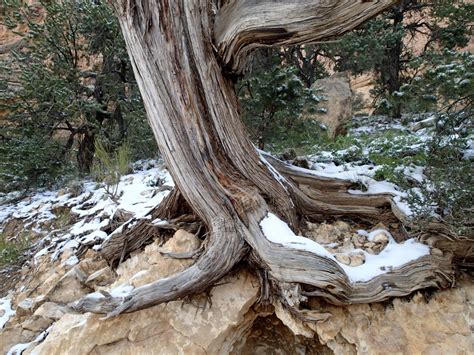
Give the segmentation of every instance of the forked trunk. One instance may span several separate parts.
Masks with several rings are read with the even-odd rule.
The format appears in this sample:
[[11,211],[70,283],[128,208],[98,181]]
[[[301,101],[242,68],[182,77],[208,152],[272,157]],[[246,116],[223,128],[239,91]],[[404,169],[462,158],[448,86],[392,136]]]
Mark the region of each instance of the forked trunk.
[[[353,216],[374,221],[386,218],[396,219],[390,209],[390,199],[386,196],[364,198],[348,195],[346,182],[322,179],[297,171],[277,161],[269,162],[258,153],[248,138],[241,120],[232,77],[243,68],[247,54],[259,46],[305,43],[341,34],[384,9],[394,1],[363,2],[359,1],[333,1],[330,6],[322,6],[319,1],[280,1],[126,0],[115,5],[147,113],[161,152],[180,192],[194,212],[208,228],[208,234],[205,253],[191,267],[181,273],[136,289],[125,299],[109,297],[84,299],[75,307],[79,310],[115,314],[137,310],[205,290],[223,276],[250,251],[252,261],[269,275],[269,281],[286,306],[298,308],[300,297],[322,296],[334,303],[371,302],[407,293],[421,287],[447,285],[450,281],[448,259],[427,257],[365,283],[352,284],[340,266],[333,260],[317,254],[273,243],[263,235],[260,223],[271,211],[297,231],[301,219],[321,220],[328,216]],[[388,281],[392,287],[383,287]]]

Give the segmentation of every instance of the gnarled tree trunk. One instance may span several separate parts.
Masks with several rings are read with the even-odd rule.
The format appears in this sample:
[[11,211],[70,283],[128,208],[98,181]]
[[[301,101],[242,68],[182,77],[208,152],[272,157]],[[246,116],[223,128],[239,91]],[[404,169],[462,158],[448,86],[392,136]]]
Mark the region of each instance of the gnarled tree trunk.
[[334,303],[371,302],[409,293],[418,288],[432,286],[447,286],[450,282],[450,259],[427,256],[365,283],[351,283],[342,268],[333,260],[310,252],[285,247],[266,238],[259,223],[271,211],[297,231],[302,220],[321,220],[328,216],[353,216],[368,220],[395,219],[388,196],[362,197],[348,195],[346,182],[317,178],[279,162],[261,157],[248,138],[240,118],[233,79],[244,67],[247,55],[258,47],[308,43],[333,37],[353,28],[396,2],[391,0],[369,1],[350,1],[204,0],[121,0],[114,3],[150,122],[162,153],[178,189],[191,208],[207,227],[208,234],[205,251],[191,267],[181,273],[136,289],[127,298],[103,297],[87,297],[76,305],[78,310],[114,314],[133,311],[202,291],[217,281],[245,256],[251,256],[253,264],[264,270],[275,292],[288,307],[298,308],[300,298],[315,296],[324,297]]

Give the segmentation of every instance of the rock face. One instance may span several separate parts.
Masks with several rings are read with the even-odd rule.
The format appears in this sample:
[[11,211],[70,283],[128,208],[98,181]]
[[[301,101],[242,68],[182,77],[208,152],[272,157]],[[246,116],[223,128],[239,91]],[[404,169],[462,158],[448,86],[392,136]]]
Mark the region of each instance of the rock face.
[[346,130],[345,125],[352,117],[352,93],[350,83],[350,78],[348,72],[342,72],[323,79],[317,80],[313,85],[313,89],[319,92],[326,99],[321,105],[328,111],[324,114],[319,114],[313,118],[325,124],[328,129],[328,135],[333,138],[338,135],[345,134]]
[[328,321],[309,325],[318,336],[321,342],[325,344],[337,354],[465,354],[474,353],[474,285],[470,276],[465,276],[460,279],[458,288],[436,293],[429,301],[418,292],[411,300],[395,299],[391,304],[357,305],[346,307],[325,306],[325,310],[333,315]]
[[[43,341],[26,345],[23,354],[288,354],[474,354],[474,284],[471,276],[461,274],[457,288],[435,293],[428,299],[426,294],[417,293],[410,297],[380,304],[337,307],[318,300],[311,300],[311,308],[329,316],[327,320],[315,323],[303,322],[285,311],[279,303],[265,307],[257,304],[259,285],[257,278],[243,267],[224,279],[207,293],[132,313],[106,319],[99,315],[73,313],[61,299],[69,299],[73,294],[110,289],[127,283],[137,287],[179,271],[191,265],[192,259],[172,259],[166,253],[185,253],[198,249],[202,243],[197,237],[184,231],[178,231],[175,236],[162,245],[157,241],[122,263],[116,271],[109,270],[95,252],[89,250],[76,265],[66,267],[63,261],[70,256],[66,254],[52,266],[45,261],[39,268],[34,282],[12,298],[17,313],[0,332],[0,354],[7,353],[15,344],[32,342],[46,329],[47,336]],[[350,227],[341,221],[333,225],[314,226],[315,235],[327,242],[346,237]],[[100,270],[100,282],[93,282]],[[386,239],[379,236],[381,243]]]

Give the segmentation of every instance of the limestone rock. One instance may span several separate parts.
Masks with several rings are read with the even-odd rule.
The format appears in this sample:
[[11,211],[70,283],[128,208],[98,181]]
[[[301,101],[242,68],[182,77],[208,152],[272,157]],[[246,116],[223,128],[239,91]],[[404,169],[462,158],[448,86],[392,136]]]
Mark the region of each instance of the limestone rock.
[[17,304],[16,309],[16,314],[19,316],[23,316],[32,314],[45,300],[45,296],[37,296],[39,297],[31,298],[26,298]]
[[383,233],[379,233],[373,237],[373,242],[378,243],[387,244],[389,242],[389,238],[388,238],[387,234]]
[[474,353],[474,337],[471,327],[474,323],[474,284],[470,276],[463,275],[460,279],[457,288],[438,292],[427,302],[421,293],[417,293],[411,300],[395,299],[389,307],[380,304],[366,305],[354,305],[346,307],[327,306],[325,310],[333,315],[325,322],[320,322],[311,325],[319,337],[320,341],[328,346],[336,353],[385,354],[465,354]]
[[355,266],[359,266],[365,263],[365,258],[364,254],[360,253],[355,253],[350,255],[350,266],[357,267]]
[[209,300],[203,295],[184,301],[176,301],[104,320],[101,315],[85,314],[67,314],[54,324],[44,342],[26,352],[38,354],[87,354],[92,352],[96,354],[207,354],[220,354],[220,348],[237,326],[241,325],[246,315],[253,312],[251,308],[255,302],[258,295],[258,281],[248,272],[243,271],[236,275],[225,279],[220,285],[213,288],[209,294]]
[[317,80],[313,85],[313,89],[321,92],[321,94],[326,100],[322,102],[322,106],[328,111],[324,114],[319,114],[314,118],[328,127],[328,135],[333,138],[346,132],[345,124],[351,120],[352,116],[352,93],[350,83],[350,78],[348,72],[340,72],[342,73],[337,73],[327,78]]
[[371,249],[376,245],[374,242],[367,242],[366,244],[365,242],[364,248]]
[[66,313],[64,307],[52,302],[45,302],[35,311],[34,315],[54,320],[58,320]]
[[367,241],[365,236],[360,235],[356,234],[353,234],[352,237],[352,242],[356,248],[362,248]]
[[[101,315],[68,313],[68,308],[49,301],[45,294],[68,298],[70,294],[57,292],[67,286],[81,285],[97,271],[105,267],[95,252],[87,252],[79,263],[72,268],[45,260],[32,284],[12,298],[17,313],[0,332],[0,354],[7,353],[15,344],[32,342],[53,321],[48,336],[41,344],[34,343],[22,354],[239,354],[248,355],[258,353],[293,354],[299,353],[316,354],[465,354],[474,353],[474,284],[471,276],[461,274],[456,288],[436,292],[428,301],[422,293],[380,304],[340,306],[333,306],[315,297],[305,298],[305,305],[312,309],[307,314],[324,322],[305,322],[290,313],[277,301],[266,307],[255,304],[259,293],[259,283],[255,276],[244,268],[226,277],[206,293],[107,319]],[[117,281],[104,289],[128,282],[137,287],[179,271],[189,266],[194,260],[174,259],[159,252],[185,253],[198,249],[201,244],[200,239],[184,231],[179,231],[162,246],[156,241],[119,265]],[[317,230],[324,231],[323,240],[340,242],[366,242],[365,236],[359,240],[343,223],[337,226],[321,224],[312,226]],[[363,254],[356,252],[344,254],[337,252],[335,257],[354,267],[361,262]],[[374,241],[374,248],[385,245]],[[43,285],[48,279],[52,284]]]
[[162,246],[156,241],[145,248],[144,252],[136,255],[130,258],[120,265],[116,271],[118,276],[117,280],[112,287],[115,287],[125,283],[130,283],[133,287],[138,287],[183,270],[190,265],[194,261],[191,259],[175,259],[162,255],[161,252],[185,253],[199,249],[200,245],[200,240],[194,235],[183,230],[178,230],[173,237]]
[[30,317],[24,322],[22,323],[22,327],[27,330],[29,330],[33,332],[39,332],[44,330],[48,327],[53,323],[53,320],[48,318],[42,317],[37,315],[33,315],[35,316]]
[[336,230],[332,225],[324,223],[319,224],[307,222],[308,233],[307,237],[312,239],[321,244],[329,244],[337,242],[340,235],[340,231]]
[[115,276],[114,273],[110,267],[107,266],[93,273],[85,280],[85,284],[90,287],[96,288],[98,286],[103,286],[111,284],[114,280]]
[[343,254],[336,254],[335,256],[338,261],[346,265],[350,265],[351,263],[351,257],[350,259],[349,255]]
[[84,283],[86,278],[86,275],[78,265],[76,265],[70,270],[56,283],[51,285],[51,287],[47,290],[46,295],[49,300],[56,303],[68,303],[73,302],[87,294],[89,290],[84,287]]

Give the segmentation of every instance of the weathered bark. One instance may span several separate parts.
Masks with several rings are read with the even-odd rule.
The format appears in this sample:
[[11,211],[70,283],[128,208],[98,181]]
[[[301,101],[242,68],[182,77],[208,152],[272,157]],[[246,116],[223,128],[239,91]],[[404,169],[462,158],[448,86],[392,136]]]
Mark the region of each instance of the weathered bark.
[[[371,302],[409,293],[421,287],[446,287],[451,281],[449,258],[425,257],[366,283],[352,284],[337,262],[306,251],[288,248],[271,242],[264,236],[259,224],[269,211],[275,213],[294,229],[298,229],[300,220],[306,218],[319,220],[332,216],[350,216],[373,221],[387,218],[395,219],[387,196],[357,197],[347,195],[347,183],[318,178],[295,170],[276,161],[271,162],[287,178],[279,178],[274,168],[258,154],[246,134],[238,113],[238,104],[231,76],[241,70],[247,53],[260,46],[306,43],[334,36],[348,30],[381,11],[395,1],[362,2],[358,1],[290,1],[237,1],[177,0],[172,2],[163,0],[126,0],[115,5],[150,122],[164,158],[177,187],[189,206],[207,228],[206,249],[198,260],[185,271],[134,290],[125,299],[108,296],[101,298],[85,298],[75,306],[78,310],[114,314],[133,311],[202,291],[222,277],[250,250],[253,262],[265,271],[276,293],[286,305],[298,310],[300,297],[321,296],[334,303]],[[114,247],[115,260],[118,249]]]

